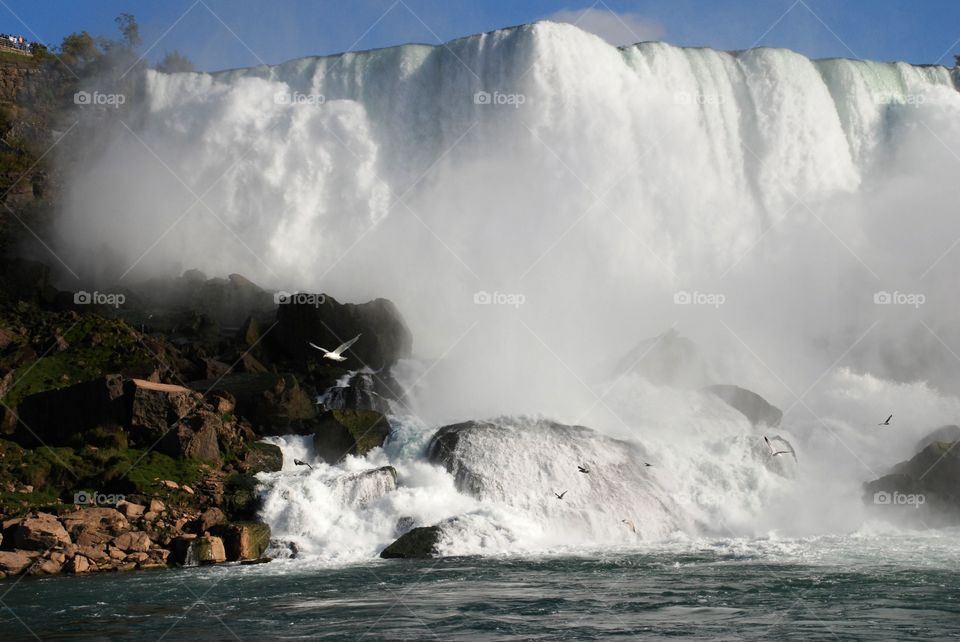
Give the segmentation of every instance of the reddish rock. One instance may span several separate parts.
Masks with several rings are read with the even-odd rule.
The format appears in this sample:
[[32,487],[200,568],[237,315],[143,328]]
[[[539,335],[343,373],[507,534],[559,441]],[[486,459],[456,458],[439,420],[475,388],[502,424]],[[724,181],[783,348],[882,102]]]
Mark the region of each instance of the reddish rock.
[[117,504],[117,510],[127,518],[136,518],[142,516],[145,510],[145,506],[124,501]]
[[13,540],[14,547],[19,549],[44,550],[60,545],[70,544],[71,540],[68,533],[54,515],[46,513],[37,513],[32,516],[23,519],[14,531]]
[[221,456],[218,439],[218,434],[223,428],[223,423],[219,416],[212,412],[205,410],[201,410],[179,420],[159,443],[158,450],[173,457],[195,459],[216,462],[221,461]]
[[7,575],[16,575],[22,572],[29,567],[33,560],[21,551],[0,551],[0,571]]
[[29,568],[28,575],[51,575],[59,573],[63,565],[51,559],[45,559]]
[[149,507],[149,512],[161,513],[165,507],[162,501],[154,498],[150,500]]
[[128,552],[146,552],[151,547],[152,543],[149,537],[146,533],[135,531],[131,531],[114,538],[113,545],[122,550]]
[[150,382],[142,379],[134,379],[125,383],[125,390],[130,400],[129,426],[131,439],[138,445],[151,446],[182,418],[188,415],[202,405],[202,397],[197,393],[182,386]]
[[114,508],[102,507],[90,507],[67,513],[61,516],[64,525],[68,532],[75,534],[82,530],[89,531],[104,531],[115,534],[130,528],[129,523],[124,515]]
[[203,512],[194,524],[194,530],[198,533],[203,533],[210,530],[214,526],[225,523],[227,520],[226,516],[222,510],[216,507],[212,507]]
[[64,568],[65,572],[79,574],[88,572],[91,568],[91,564],[87,558],[81,555],[76,555],[68,562]]

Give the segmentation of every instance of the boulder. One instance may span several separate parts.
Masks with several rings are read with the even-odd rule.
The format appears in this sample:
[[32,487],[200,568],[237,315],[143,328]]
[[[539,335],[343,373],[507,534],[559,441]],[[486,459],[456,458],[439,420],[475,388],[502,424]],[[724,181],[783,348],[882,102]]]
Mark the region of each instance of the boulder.
[[334,494],[344,506],[353,506],[362,507],[384,495],[397,489],[397,471],[391,466],[385,466],[376,469],[340,476],[325,483],[334,490]]
[[283,461],[283,456],[281,448],[273,444],[261,442],[251,443],[242,460],[238,461],[238,467],[243,473],[255,474],[261,472],[277,472],[282,469]]
[[224,485],[224,492],[222,506],[230,520],[237,521],[254,521],[261,505],[261,501],[258,491],[258,480],[251,474],[237,474],[227,479]]
[[212,507],[202,512],[193,525],[193,530],[198,533],[203,533],[210,530],[214,526],[225,523],[227,520],[226,516],[220,508]]
[[933,431],[918,442],[914,450],[921,451],[931,444],[938,442],[952,443],[960,440],[960,426],[954,425],[945,425]]
[[216,462],[221,461],[221,455],[218,439],[218,433],[222,427],[222,422],[219,416],[212,412],[201,409],[186,416],[176,422],[160,441],[158,445],[158,451],[173,457]]
[[64,569],[68,573],[80,574],[85,573],[91,570],[91,565],[88,559],[81,555],[76,555],[69,561],[68,561]]
[[[322,303],[287,303],[278,306],[277,315],[278,326],[270,336],[289,357],[300,360],[310,357],[316,358],[320,355],[308,347],[310,342],[332,349],[358,334],[362,337],[346,354],[348,367],[355,368],[365,365],[376,370],[391,366],[400,359],[409,357],[412,351],[412,335],[395,305],[387,299],[378,299],[362,304],[339,303],[330,296],[322,296]],[[318,300],[322,295],[316,295],[313,300]]]
[[887,516],[897,514],[901,517],[917,518],[929,527],[960,524],[960,443],[935,442],[926,446],[912,458],[893,467],[889,474],[867,483],[864,487],[864,501],[886,511]]
[[386,559],[398,558],[411,559],[427,559],[437,556],[437,547],[442,536],[442,531],[439,526],[415,527],[400,537],[381,552],[380,557]]
[[[90,507],[66,513],[60,517],[66,530],[75,538],[79,540],[83,533],[101,533],[115,535],[130,528],[129,523],[125,516],[116,509],[107,507]],[[109,538],[104,534],[104,541]]]
[[674,387],[684,389],[701,388],[711,383],[713,378],[711,369],[695,343],[671,329],[661,335],[643,341],[624,356],[615,367],[613,375],[617,377],[632,373],[642,376],[655,385]]
[[782,411],[768,402],[761,396],[749,390],[735,385],[723,384],[708,385],[704,390],[718,396],[729,405],[744,415],[756,427],[765,427],[772,428],[778,426],[782,419]]
[[144,514],[146,507],[142,505],[124,501],[122,501],[117,503],[117,510],[127,518],[136,518],[140,517]]
[[71,544],[71,539],[68,533],[54,515],[43,513],[36,513],[23,519],[14,532],[13,539],[13,544],[16,549],[39,550],[46,550],[58,545]]
[[390,400],[401,398],[400,386],[387,374],[383,373],[357,372],[346,378],[346,381],[338,380],[338,385],[326,389],[318,398],[318,404],[324,409],[352,409],[371,410],[385,414],[391,413]]
[[53,575],[59,573],[64,565],[52,559],[42,559],[28,569],[28,575],[34,576],[41,575]]
[[127,407],[121,375],[108,375],[98,379],[27,396],[19,403],[17,411],[21,421],[17,431],[18,439],[23,445],[34,447],[42,445],[60,446],[67,445],[75,435],[92,431],[97,428],[122,427],[126,421]]
[[133,379],[124,383],[130,410],[128,421],[131,443],[136,446],[151,447],[182,419],[193,413],[195,409],[203,406],[201,395],[193,390],[177,385],[156,383],[140,379]]
[[222,539],[215,536],[203,536],[198,538],[193,542],[192,547],[197,563],[203,565],[225,562],[227,559]]
[[152,542],[146,533],[138,531],[131,531],[120,535],[113,539],[112,544],[117,548],[127,553],[134,552],[145,552],[149,550],[152,545]]
[[256,433],[261,435],[294,433],[305,434],[310,432],[309,426],[304,424],[316,418],[316,410],[313,400],[301,386],[296,376],[289,374],[261,373],[240,373],[229,375],[217,381],[200,381],[189,384],[196,390],[206,391],[210,389],[211,394],[229,393],[235,400],[237,412],[252,423]]
[[382,446],[390,432],[390,426],[385,416],[375,411],[338,409],[326,412],[318,419],[313,441],[316,454],[330,464],[334,464],[341,460],[348,454],[362,456],[374,448]]
[[227,561],[254,560],[262,558],[269,545],[271,533],[269,525],[258,522],[240,522],[236,523],[219,525],[210,529],[212,534],[221,538],[224,545]]
[[33,559],[20,551],[0,551],[0,573],[7,575],[17,575],[23,572],[33,563]]

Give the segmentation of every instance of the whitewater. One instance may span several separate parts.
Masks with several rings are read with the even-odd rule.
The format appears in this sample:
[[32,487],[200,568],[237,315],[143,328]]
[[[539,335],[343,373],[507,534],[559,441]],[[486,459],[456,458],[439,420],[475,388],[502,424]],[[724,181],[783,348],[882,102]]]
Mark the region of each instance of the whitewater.
[[[956,361],[960,337],[955,301],[956,173],[960,143],[960,96],[946,67],[848,60],[812,60],[781,48],[724,52],[651,42],[617,48],[575,27],[545,22],[468,37],[439,46],[411,45],[215,73],[147,74],[129,121],[102,124],[98,152],[70,180],[69,206],[59,221],[65,255],[113,285],[194,267],[216,275],[238,271],[274,289],[320,291],[355,302],[386,295],[397,304],[414,334],[416,358],[396,364],[393,374],[409,394],[390,408],[391,435],[383,448],[331,467],[314,457],[309,439],[279,436],[285,469],[261,476],[265,519],[274,531],[271,555],[338,563],[370,559],[412,525],[443,524],[442,555],[569,552],[689,544],[890,533],[864,503],[861,486],[915,453],[917,440],[960,415]],[[431,439],[441,426],[468,420],[488,421],[490,430],[461,444],[470,479],[458,478],[427,457]],[[758,393],[785,413],[779,425],[757,425],[704,386],[733,383]],[[772,459],[761,438],[778,436],[795,449],[796,459]],[[879,432],[875,425],[893,411],[897,429]],[[364,474],[390,465],[397,473]]]

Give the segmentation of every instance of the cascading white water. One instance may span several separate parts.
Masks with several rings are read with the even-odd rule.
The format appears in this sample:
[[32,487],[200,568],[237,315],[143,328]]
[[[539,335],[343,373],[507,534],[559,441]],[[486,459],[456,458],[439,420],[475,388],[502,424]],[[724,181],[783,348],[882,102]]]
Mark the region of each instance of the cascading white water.
[[[105,242],[113,249],[112,264],[89,266],[114,277],[196,267],[215,274],[237,271],[275,288],[321,290],[352,301],[386,295],[397,303],[412,328],[420,361],[401,364],[396,374],[413,392],[386,450],[344,467],[274,480],[266,511],[276,531],[314,553],[334,558],[371,554],[393,538],[400,516],[425,524],[463,515],[460,551],[609,543],[616,516],[634,510],[626,494],[595,511],[571,494],[570,511],[586,511],[585,530],[568,529],[559,537],[552,492],[568,480],[553,469],[538,482],[524,465],[504,471],[506,488],[535,487],[544,502],[479,501],[456,492],[449,475],[423,461],[423,449],[436,427],[453,420],[538,414],[637,443],[658,464],[644,497],[706,497],[723,500],[681,502],[636,530],[649,539],[671,531],[759,533],[774,529],[802,532],[855,528],[861,520],[859,485],[910,454],[918,437],[960,415],[954,352],[960,352],[960,329],[952,277],[958,266],[955,178],[960,147],[960,101],[947,68],[846,60],[812,61],[788,50],[760,49],[730,53],[646,43],[618,49],[569,25],[539,23],[431,46],[413,45],[212,74],[146,74],[143,103],[113,129],[107,150],[72,180],[70,205],[60,221],[68,252],[80,264]],[[710,367],[694,380],[742,384],[786,410],[782,431],[796,445],[801,460],[795,483],[771,472],[754,449],[759,435],[743,417],[710,395],[613,369],[613,364],[644,359],[630,348],[672,326],[696,341]],[[328,485],[336,476],[387,464],[398,468],[399,489],[347,510]],[[882,291],[924,294],[923,306],[874,304]],[[870,432],[889,410],[910,418],[896,432]],[[521,428],[550,441],[534,421]],[[482,306],[484,291],[503,295]]]

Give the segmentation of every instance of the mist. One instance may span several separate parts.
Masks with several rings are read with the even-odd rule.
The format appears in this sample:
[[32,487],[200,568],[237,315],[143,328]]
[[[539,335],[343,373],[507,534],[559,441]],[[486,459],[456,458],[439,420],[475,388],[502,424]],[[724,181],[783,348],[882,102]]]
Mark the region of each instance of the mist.
[[[350,302],[384,296],[397,303],[414,335],[415,363],[401,364],[400,376],[412,389],[411,409],[429,423],[525,413],[589,426],[608,435],[637,439],[657,460],[671,464],[680,493],[709,484],[793,498],[790,510],[761,513],[754,499],[738,499],[723,510],[723,528],[761,530],[783,527],[791,512],[810,516],[803,528],[844,529],[856,524],[857,485],[912,454],[916,441],[939,425],[957,422],[960,333],[954,296],[960,223],[955,216],[960,100],[947,69],[837,60],[811,61],[787,50],[759,49],[735,54],[649,43],[619,49],[570,25],[539,23],[455,41],[444,47],[415,45],[211,74],[145,74],[142,91],[119,118],[101,119],[91,161],[71,170],[67,205],[58,222],[62,254],[106,288],[132,288],[154,276],[174,276],[194,267],[214,277],[238,272],[267,288],[324,292]],[[765,473],[744,481],[722,467],[742,456],[718,445],[746,429],[744,419],[692,387],[652,385],[641,355],[627,373],[613,368],[635,345],[670,330],[695,342],[707,366],[702,381],[744,385],[787,412],[780,430],[794,441],[805,465],[794,488]],[[815,510],[822,490],[847,494],[834,513]],[[898,430],[878,438],[874,425],[893,411],[902,418]]]

